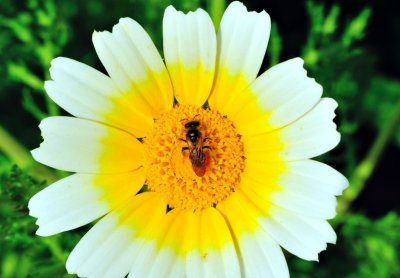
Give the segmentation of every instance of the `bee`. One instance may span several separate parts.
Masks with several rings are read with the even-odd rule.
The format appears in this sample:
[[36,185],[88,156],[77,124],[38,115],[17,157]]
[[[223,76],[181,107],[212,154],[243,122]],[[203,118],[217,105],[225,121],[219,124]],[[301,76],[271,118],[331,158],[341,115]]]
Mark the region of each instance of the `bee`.
[[187,142],[187,147],[182,147],[182,152],[189,151],[189,158],[191,162],[193,170],[198,177],[204,176],[207,166],[210,162],[210,158],[209,153],[204,151],[205,149],[211,150],[211,147],[203,144],[210,138],[207,137],[203,138],[203,134],[199,129],[200,125],[200,121],[194,120],[187,122],[184,126],[186,130],[186,140],[182,139],[181,140]]

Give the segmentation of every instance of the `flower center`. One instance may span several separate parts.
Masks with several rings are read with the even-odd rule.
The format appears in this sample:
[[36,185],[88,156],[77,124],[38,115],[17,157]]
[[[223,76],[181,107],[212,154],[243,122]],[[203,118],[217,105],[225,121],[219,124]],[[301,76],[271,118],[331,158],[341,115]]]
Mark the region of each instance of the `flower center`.
[[224,117],[217,111],[195,107],[188,105],[178,105],[155,120],[154,130],[143,141],[147,153],[146,182],[148,189],[161,194],[170,208],[178,208],[188,210],[197,210],[215,206],[234,192],[240,181],[241,174],[244,168],[244,152],[242,142],[231,121]]

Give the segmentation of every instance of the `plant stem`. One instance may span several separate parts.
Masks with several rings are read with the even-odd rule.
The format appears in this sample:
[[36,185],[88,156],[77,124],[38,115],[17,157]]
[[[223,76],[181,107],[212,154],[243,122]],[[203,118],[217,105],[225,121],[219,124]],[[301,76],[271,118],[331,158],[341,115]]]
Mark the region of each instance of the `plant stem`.
[[35,161],[32,157],[29,151],[1,126],[0,127],[0,151],[4,153],[12,162],[16,164],[22,169],[28,171],[31,176],[39,180],[45,179],[50,183],[55,181],[59,178],[54,172],[48,169],[48,168],[37,163]]
[[372,174],[384,149],[392,135],[398,127],[400,123],[400,100],[397,104],[391,117],[382,130],[381,130],[367,155],[361,163],[356,167],[353,175],[349,180],[350,184],[349,188],[345,190],[343,195],[338,206],[338,213],[344,213],[348,210],[351,203],[362,191],[367,181]]
[[50,237],[42,238],[42,239],[46,244],[53,256],[57,258],[60,262],[64,264],[65,263],[67,259],[67,255],[66,255],[58,242],[59,235],[55,237]]
[[208,0],[208,11],[210,14],[216,30],[218,30],[219,24],[221,20],[223,13],[225,9],[225,4],[226,6],[225,0]]

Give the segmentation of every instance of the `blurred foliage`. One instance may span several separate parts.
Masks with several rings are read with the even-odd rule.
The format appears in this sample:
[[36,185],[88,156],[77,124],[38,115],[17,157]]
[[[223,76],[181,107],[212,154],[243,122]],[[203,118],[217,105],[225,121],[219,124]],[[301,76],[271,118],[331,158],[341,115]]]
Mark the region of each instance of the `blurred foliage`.
[[0,244],[2,251],[0,254],[0,278],[47,277],[62,277],[65,272],[65,262],[68,254],[81,236],[78,231],[60,236],[54,236],[46,238],[35,236],[36,227],[34,218],[28,215],[28,210],[27,205],[31,196],[45,186],[45,182],[38,182],[25,174],[18,167],[14,166],[9,173],[3,173],[0,177]]
[[340,15],[341,11],[339,6],[334,5],[327,12],[322,4],[318,4],[308,1],[307,8],[311,22],[308,38],[301,55],[304,59],[311,76],[316,76],[323,87],[325,96],[330,96],[339,102],[338,110],[338,114],[340,118],[339,130],[342,135],[342,144],[344,151],[339,153],[339,157],[336,158],[337,161],[346,161],[345,175],[348,176],[352,173],[358,161],[357,152],[358,146],[354,139],[354,135],[359,129],[362,123],[360,117],[364,114],[359,112],[359,108],[364,109],[363,102],[363,96],[370,86],[370,82],[374,75],[373,62],[374,57],[371,55],[367,55],[365,50],[355,44],[363,37],[371,11],[368,7],[361,11],[358,15],[343,26],[340,25]]
[[[362,119],[359,120],[365,124],[372,124],[375,129],[378,130],[382,129],[387,122],[391,119],[396,111],[396,105],[399,105],[400,85],[399,81],[386,78],[382,76],[377,76],[372,79],[370,87],[366,92],[363,98],[363,103],[362,107],[365,109],[361,115]],[[400,145],[400,125],[395,126],[395,140],[398,145]]]
[[[54,176],[63,176],[56,172],[46,173],[30,163],[18,163],[20,168],[12,165],[29,155],[27,150],[38,144],[40,139],[37,123],[46,116],[64,113],[46,96],[42,82],[49,78],[50,60],[59,55],[70,57],[103,70],[91,43],[92,30],[110,30],[120,17],[130,16],[142,24],[162,53],[162,18],[165,7],[172,4],[178,9],[185,11],[194,10],[200,6],[209,10],[216,27],[225,5],[224,0],[166,0],[162,1],[150,0],[87,1],[35,0],[20,1],[2,0],[0,4],[0,59],[2,66],[0,70],[0,112],[0,131],[7,130],[17,138],[14,143],[15,148],[4,144],[0,137],[0,263],[0,277],[66,277],[65,261],[70,251],[84,232],[85,228],[46,238],[35,236],[34,218],[28,216],[27,204],[30,197],[45,186],[44,179],[51,181]],[[339,103],[337,120],[342,137],[340,148],[320,158],[334,165],[355,184],[347,190],[341,202],[350,203],[361,191],[366,181],[371,174],[384,147],[394,138],[395,146],[400,147],[399,106],[400,81],[389,78],[376,70],[375,63],[376,55],[363,45],[363,40],[368,31],[368,23],[373,11],[368,7],[363,8],[354,16],[350,17],[344,14],[340,5],[335,4],[328,6],[315,1],[307,1],[305,5],[309,20],[308,34],[300,52],[292,55],[303,57],[310,76],[314,77],[324,86],[324,96],[334,97]],[[338,245],[328,247],[328,252],[322,254],[320,264],[303,261],[289,255],[289,265],[292,277],[399,277],[400,219],[397,214],[391,213],[380,219],[372,220],[361,214],[343,214],[334,221],[338,234]],[[270,67],[280,62],[286,46],[278,24],[273,21],[267,54]],[[22,155],[10,155],[17,148]],[[365,130],[369,132],[368,138],[364,138]],[[33,175],[34,179],[25,174]]]
[[[0,42],[0,59],[5,66],[0,68],[0,74],[7,82],[3,83],[0,96],[10,91],[22,92],[22,106],[35,117],[39,120],[49,115],[58,115],[58,107],[45,95],[43,85],[43,80],[48,78],[48,69],[51,61],[55,56],[59,55],[69,38],[68,27],[66,20],[70,14],[63,12],[63,7],[58,6],[54,1],[44,1],[30,0],[28,1],[2,1],[0,7],[3,13],[0,17],[0,27],[6,31],[1,33]],[[36,104],[35,99],[45,101],[47,105],[46,109],[42,108]]]

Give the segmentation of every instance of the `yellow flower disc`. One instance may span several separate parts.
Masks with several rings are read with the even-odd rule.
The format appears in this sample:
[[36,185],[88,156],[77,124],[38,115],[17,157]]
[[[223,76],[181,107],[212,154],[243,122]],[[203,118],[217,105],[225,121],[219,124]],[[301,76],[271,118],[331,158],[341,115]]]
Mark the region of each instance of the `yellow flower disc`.
[[[193,211],[214,206],[225,199],[233,192],[240,182],[240,178],[244,168],[244,151],[240,137],[231,121],[226,118],[216,111],[187,105],[176,105],[174,108],[160,116],[155,122],[155,126],[152,132],[143,140],[147,155],[146,180],[149,190],[160,193],[168,204],[169,208],[176,208]],[[191,147],[186,141],[187,130],[184,125],[192,120],[200,122],[198,129],[202,135],[201,143],[204,148],[201,149],[207,157],[207,163],[204,164],[205,174],[201,177],[196,174],[194,170],[186,148]]]

